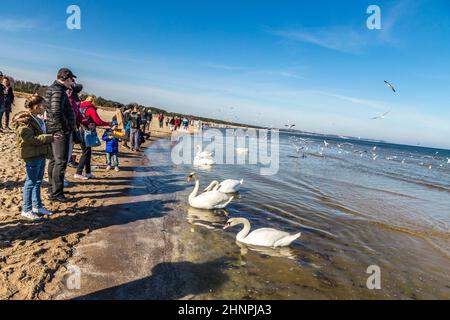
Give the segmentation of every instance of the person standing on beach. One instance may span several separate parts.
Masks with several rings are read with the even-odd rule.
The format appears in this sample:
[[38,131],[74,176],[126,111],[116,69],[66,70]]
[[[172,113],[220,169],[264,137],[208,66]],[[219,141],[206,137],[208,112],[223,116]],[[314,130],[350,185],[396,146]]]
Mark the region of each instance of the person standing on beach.
[[131,150],[134,151],[140,151],[140,135],[141,119],[141,115],[140,115],[138,106],[134,106],[133,110],[130,114],[130,132]]
[[[76,120],[76,124],[78,128],[82,125],[89,125],[88,119],[87,119],[81,114],[79,110],[79,106],[81,102],[79,95],[83,88],[83,84],[74,84],[74,86],[67,90],[68,97],[74,111]],[[74,140],[75,139],[71,138],[71,142],[69,147],[68,166],[76,168],[78,165],[72,157]],[[79,141],[74,143],[80,143]],[[80,138],[82,137],[77,137]]]
[[161,112],[158,117],[159,123],[159,127],[162,128],[163,128],[164,116]]
[[145,135],[147,129],[148,117],[148,113],[147,108],[143,107],[141,110],[141,131],[142,135]]
[[170,131],[174,131],[175,123],[175,117],[171,117],[170,121],[169,122],[169,127]]
[[106,142],[105,145],[105,152],[107,161],[107,165],[106,170],[111,170],[113,164],[114,165],[114,169],[117,173],[119,170],[119,156],[118,158],[119,150],[119,139],[113,135],[117,128],[117,122],[113,121],[110,129],[104,132],[103,137],[102,135],[102,140]]
[[35,94],[25,102],[25,107],[29,110],[20,112],[14,117],[13,122],[16,133],[16,144],[19,157],[25,161],[26,173],[26,179],[23,188],[23,203],[21,215],[25,218],[31,220],[39,220],[41,215],[50,215],[53,213],[43,207],[41,197],[41,186],[45,171],[45,158],[52,158],[52,152],[51,143],[56,142],[65,137],[59,131],[52,134],[46,134],[46,126],[42,117],[45,111],[44,98]]
[[[97,109],[94,105],[95,99],[89,95],[80,105],[80,112],[83,117],[87,119],[87,123],[81,124],[80,129],[83,135],[85,130],[95,131],[97,126],[105,127],[109,127],[110,123],[104,121],[98,116]],[[95,176],[91,172],[91,166],[92,148],[85,145],[84,140],[81,144],[82,153],[76,173],[74,176],[75,179],[85,180],[90,179],[95,179]],[[85,170],[85,175],[83,175],[83,170]]]
[[[3,98],[4,92],[4,88],[2,83],[3,81],[3,74],[0,70],[0,112],[1,114]],[[2,123],[2,121],[0,121],[0,133],[3,132]]]
[[151,124],[153,117],[152,110],[150,109],[148,110],[147,125],[147,129],[150,130]]
[[125,128],[126,138],[124,141],[123,145],[124,147],[129,149],[130,148],[128,145],[127,141],[131,140],[130,139],[130,113],[132,106],[129,105],[125,107],[122,113],[123,123]]
[[72,88],[76,76],[68,68],[61,68],[57,74],[57,78],[52,85],[48,87],[46,94],[47,110],[47,130],[49,134],[61,136],[61,138],[52,142],[53,157],[48,164],[49,183],[51,184],[50,190],[49,201],[67,202],[68,200],[64,194],[64,179],[68,161],[70,139],[76,126],[75,114],[69,100],[66,90]]
[[2,121],[3,123],[3,115],[5,115],[5,129],[11,132],[11,128],[9,127],[10,115],[11,111],[12,113],[12,106],[14,103],[14,95],[13,90],[10,84],[10,79],[7,77],[3,77],[2,82],[2,96],[0,102],[0,130],[3,130]]

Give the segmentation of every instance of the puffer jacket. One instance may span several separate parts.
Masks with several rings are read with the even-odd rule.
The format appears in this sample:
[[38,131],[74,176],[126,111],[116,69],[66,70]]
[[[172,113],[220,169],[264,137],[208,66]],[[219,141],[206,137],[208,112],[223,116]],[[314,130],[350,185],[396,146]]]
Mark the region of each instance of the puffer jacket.
[[119,140],[116,138],[110,138],[110,137],[113,133],[113,131],[111,130],[106,130],[102,137],[102,140],[106,142],[105,147],[105,152],[109,153],[113,153],[118,154],[119,152]]
[[53,142],[53,135],[49,134],[44,134],[40,126],[29,112],[24,111],[17,114],[13,119],[16,135],[16,146],[19,157],[25,160],[29,160],[44,159],[44,158],[51,159],[52,155],[51,143]]
[[76,126],[75,114],[71,105],[68,97],[66,93],[67,88],[56,80],[47,90],[46,94],[47,110],[47,129],[48,133],[62,132],[66,134],[69,134],[73,132]]

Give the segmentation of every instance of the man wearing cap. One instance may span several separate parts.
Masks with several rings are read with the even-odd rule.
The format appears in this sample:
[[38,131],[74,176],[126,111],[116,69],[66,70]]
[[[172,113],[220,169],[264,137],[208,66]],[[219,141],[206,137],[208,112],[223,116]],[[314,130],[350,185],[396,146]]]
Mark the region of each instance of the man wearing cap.
[[62,134],[62,139],[52,143],[53,158],[49,163],[48,168],[49,182],[51,186],[50,191],[49,200],[53,201],[64,202],[68,201],[64,194],[64,181],[65,171],[67,167],[68,160],[70,139],[76,126],[76,121],[75,114],[66,91],[74,85],[74,78],[76,78],[72,71],[66,68],[62,68],[58,72],[56,81],[48,88],[46,93],[47,111],[47,133],[51,134],[58,133]]

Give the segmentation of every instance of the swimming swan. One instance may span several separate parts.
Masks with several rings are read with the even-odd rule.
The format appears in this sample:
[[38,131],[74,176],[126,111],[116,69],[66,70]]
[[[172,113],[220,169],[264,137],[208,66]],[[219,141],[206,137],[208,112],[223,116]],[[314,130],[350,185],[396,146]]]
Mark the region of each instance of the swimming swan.
[[244,218],[230,218],[222,229],[226,229],[240,224],[244,224],[244,228],[237,234],[236,239],[239,242],[246,244],[258,246],[271,247],[281,247],[288,246],[295,240],[300,237],[301,233],[299,233],[292,235],[286,232],[285,232],[270,228],[263,228],[255,230],[250,233],[251,226],[249,221]]
[[196,166],[211,166],[215,164],[216,164],[215,160],[211,158],[202,158],[198,156],[196,156],[193,161],[193,165]]
[[210,166],[216,164],[215,160],[213,159],[212,154],[211,152],[203,151],[201,151],[201,148],[198,144],[196,147],[198,151],[197,152],[196,156],[194,157],[193,164],[195,166]]
[[200,209],[209,209],[207,210],[216,209],[221,209],[226,207],[234,198],[227,195],[221,192],[215,190],[207,192],[197,195],[200,186],[200,182],[198,177],[196,173],[193,172],[188,176],[187,181],[191,181],[194,177],[195,181],[195,186],[193,191],[189,196],[189,203],[192,207]]
[[197,152],[196,156],[198,156],[200,158],[212,158],[213,155],[212,152],[206,151],[202,151],[201,147],[199,146],[201,145],[196,145]]
[[237,193],[240,189],[241,185],[242,185],[244,180],[243,179],[239,180],[238,180],[229,179],[225,180],[220,183],[216,180],[211,182],[210,184],[204,191],[216,190],[223,193]]

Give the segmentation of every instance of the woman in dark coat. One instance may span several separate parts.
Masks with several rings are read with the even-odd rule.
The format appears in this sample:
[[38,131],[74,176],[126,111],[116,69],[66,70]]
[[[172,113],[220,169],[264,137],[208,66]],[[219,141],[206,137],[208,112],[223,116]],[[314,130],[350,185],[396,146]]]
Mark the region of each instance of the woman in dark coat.
[[3,121],[3,115],[5,115],[5,127],[7,130],[11,130],[9,126],[10,118],[10,114],[12,110],[12,106],[14,103],[14,95],[12,87],[10,86],[10,82],[9,78],[5,77],[4,77],[2,82],[2,86],[0,87],[2,91],[0,102],[0,130],[4,129],[2,125]]

